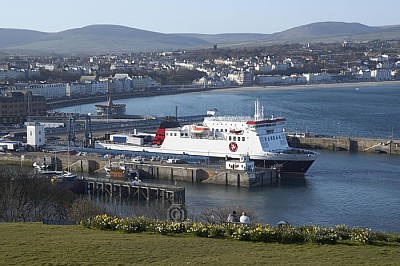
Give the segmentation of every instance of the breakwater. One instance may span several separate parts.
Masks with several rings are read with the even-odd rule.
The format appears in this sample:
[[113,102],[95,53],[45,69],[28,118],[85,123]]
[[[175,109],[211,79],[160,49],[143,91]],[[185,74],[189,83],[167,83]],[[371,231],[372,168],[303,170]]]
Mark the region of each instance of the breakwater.
[[[115,100],[134,98],[159,96],[166,95],[171,95],[204,91],[216,90],[221,89],[235,88],[239,86],[221,87],[205,87],[207,88],[199,87],[190,87],[172,86],[168,86],[159,90],[154,89],[140,90],[127,93],[123,93],[113,94],[112,97]],[[82,96],[75,98],[67,98],[48,102],[47,107],[48,110],[58,109],[59,108],[78,105],[92,103],[96,103],[103,102],[107,101],[107,95],[99,95],[95,96],[91,95],[89,96]]]
[[295,136],[288,134],[287,138],[290,146],[294,147],[312,149],[322,149],[338,151],[365,152],[395,154],[400,155],[400,140],[377,139],[373,138],[345,137],[337,137],[315,136],[299,135]]

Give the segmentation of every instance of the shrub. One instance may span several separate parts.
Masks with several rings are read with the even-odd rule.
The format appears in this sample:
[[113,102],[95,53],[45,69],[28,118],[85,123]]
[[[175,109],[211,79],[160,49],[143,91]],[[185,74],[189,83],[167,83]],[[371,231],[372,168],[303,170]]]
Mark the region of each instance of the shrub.
[[278,229],[267,225],[265,226],[261,225],[257,225],[252,229],[250,231],[250,240],[258,242],[276,242],[280,239],[278,239],[279,235],[277,231]]
[[346,225],[338,225],[333,229],[335,229],[338,235],[339,239],[345,240],[349,240],[351,237],[352,230]]
[[282,243],[303,243],[307,242],[305,241],[306,237],[305,237],[304,233],[301,232],[301,230],[291,226],[286,226],[278,229],[278,241]]
[[304,226],[299,228],[301,232],[302,232],[304,236],[305,242],[309,243],[324,244],[336,244],[338,239],[338,235],[336,231],[332,228],[321,227],[313,225],[309,225],[311,226]]
[[293,244],[305,243],[316,244],[335,244],[339,239],[343,239],[365,244],[369,244],[373,241],[400,242],[400,234],[372,233],[370,229],[357,227],[349,228],[345,225],[339,225],[333,228],[322,227],[314,225],[310,225],[302,226],[297,228],[289,225],[278,227],[273,227],[269,225],[257,224],[250,225],[236,224],[218,224],[198,222],[172,222],[148,219],[143,216],[128,218],[120,218],[103,214],[86,220],[81,223],[84,227],[102,230],[116,230],[128,233],[149,232],[164,235],[170,235],[188,233],[196,237],[219,238],[228,238],[241,241],[270,242],[275,242]]
[[351,240],[360,243],[366,244],[370,244],[372,239],[371,234],[371,230],[367,228],[354,227],[353,229],[352,227]]

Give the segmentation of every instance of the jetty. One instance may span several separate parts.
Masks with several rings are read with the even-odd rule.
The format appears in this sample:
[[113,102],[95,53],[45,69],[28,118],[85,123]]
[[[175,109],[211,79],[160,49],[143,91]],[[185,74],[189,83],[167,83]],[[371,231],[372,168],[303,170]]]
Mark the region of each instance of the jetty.
[[366,138],[357,137],[335,136],[325,136],[313,135],[302,133],[287,133],[287,137],[289,145],[293,147],[304,148],[319,149],[323,149],[337,151],[366,152],[374,153],[378,153],[395,154],[400,155],[400,140],[392,139]]
[[108,178],[104,178],[82,177],[81,180],[86,184],[86,193],[94,196],[99,195],[112,197],[133,199],[150,201],[151,200],[161,201],[162,203],[179,204],[185,204],[185,188],[181,187],[150,183],[146,183],[139,181],[127,181]]

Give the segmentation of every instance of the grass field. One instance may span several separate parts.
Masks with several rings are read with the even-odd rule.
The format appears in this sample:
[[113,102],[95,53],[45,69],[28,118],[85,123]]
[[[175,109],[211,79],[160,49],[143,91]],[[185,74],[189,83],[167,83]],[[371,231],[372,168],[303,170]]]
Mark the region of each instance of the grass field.
[[266,265],[400,265],[400,243],[387,243],[366,245],[342,242],[336,245],[304,245],[244,242],[231,240],[199,238],[181,235],[171,236],[152,235],[145,233],[134,234],[86,229],[80,226],[67,226],[45,225],[38,223],[0,223],[0,265],[7,265],[149,265],[196,265],[200,264],[213,265],[249,265],[253,264]]

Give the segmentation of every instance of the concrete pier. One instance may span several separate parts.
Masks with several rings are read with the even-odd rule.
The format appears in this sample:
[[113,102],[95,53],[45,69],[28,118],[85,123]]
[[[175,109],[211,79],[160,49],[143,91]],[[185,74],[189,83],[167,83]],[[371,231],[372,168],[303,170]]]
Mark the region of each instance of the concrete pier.
[[298,137],[288,136],[288,141],[290,146],[294,147],[305,148],[317,149],[338,150],[357,152],[370,152],[375,153],[400,154],[400,140],[382,139],[365,138],[349,137],[328,137],[306,136]]

